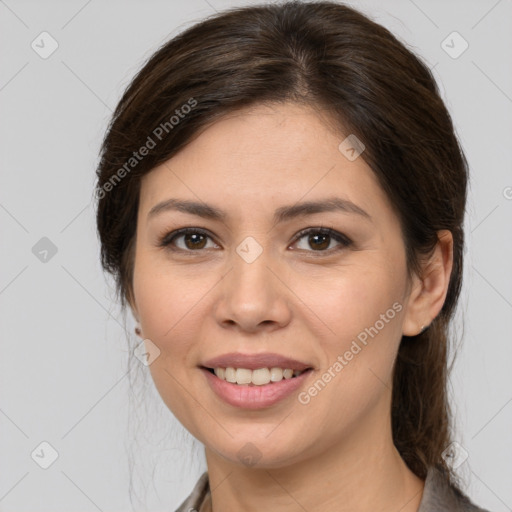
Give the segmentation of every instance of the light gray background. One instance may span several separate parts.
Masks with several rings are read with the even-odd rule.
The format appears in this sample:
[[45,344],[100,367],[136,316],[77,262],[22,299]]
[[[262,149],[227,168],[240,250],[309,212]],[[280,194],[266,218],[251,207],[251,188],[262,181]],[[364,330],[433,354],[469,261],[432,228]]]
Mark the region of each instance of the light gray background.
[[[192,441],[162,404],[143,366],[127,373],[128,348],[123,317],[113,300],[112,283],[103,276],[99,263],[92,194],[99,145],[112,110],[132,76],[159,45],[195,21],[226,7],[258,3],[254,1],[219,0],[153,1],[40,1],[0,0],[0,162],[1,166],[0,213],[2,248],[0,283],[1,339],[0,380],[0,511],[131,511],[129,495],[130,463],[135,466],[132,497],[136,510],[174,510],[188,494],[204,466],[199,443]],[[470,456],[459,468],[472,499],[494,512],[512,510],[512,371],[512,269],[512,160],[510,148],[512,137],[512,2],[508,0],[451,1],[393,0],[350,2],[393,31],[432,66],[471,166],[471,187],[468,207],[465,281],[457,323],[464,326],[461,349],[451,380],[459,428],[457,440]],[[42,59],[30,46],[43,30],[49,32],[60,46],[48,59]],[[51,444],[60,455],[48,469],[42,469],[30,456],[43,440]],[[455,30],[469,43],[469,48],[455,60],[440,45]],[[42,237],[49,237],[58,252],[43,263],[31,250]],[[132,345],[136,343],[131,316],[125,320]],[[132,392],[129,386],[131,375],[147,376],[134,381]],[[40,462],[51,452],[38,450]]]

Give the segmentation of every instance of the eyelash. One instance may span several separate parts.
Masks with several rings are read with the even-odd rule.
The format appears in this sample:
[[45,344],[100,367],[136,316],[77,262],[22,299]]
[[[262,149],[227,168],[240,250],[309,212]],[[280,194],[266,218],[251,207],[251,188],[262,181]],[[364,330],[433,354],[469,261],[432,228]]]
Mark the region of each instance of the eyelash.
[[[292,243],[293,245],[307,235],[312,234],[316,234],[327,235],[339,243],[341,247],[324,250],[305,250],[308,252],[324,254],[332,254],[333,252],[337,252],[352,245],[354,243],[348,237],[332,229],[328,228],[319,227],[317,228],[307,228],[298,232]],[[205,249],[200,249],[194,250],[177,248],[172,246],[174,241],[181,236],[189,234],[199,234],[212,239],[212,238],[208,232],[200,228],[182,228],[171,232],[161,237],[158,245],[174,252],[191,253],[200,253]]]

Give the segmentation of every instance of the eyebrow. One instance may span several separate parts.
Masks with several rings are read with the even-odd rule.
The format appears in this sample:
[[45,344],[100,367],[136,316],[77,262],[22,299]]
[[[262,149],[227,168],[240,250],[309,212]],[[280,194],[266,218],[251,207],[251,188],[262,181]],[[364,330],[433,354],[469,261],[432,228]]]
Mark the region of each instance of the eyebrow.
[[[372,221],[372,217],[363,209],[351,201],[337,197],[330,197],[322,200],[302,202],[294,205],[281,207],[275,210],[274,217],[274,223],[280,223],[295,218],[308,215],[325,212],[339,211],[347,213],[353,213],[359,215],[367,220]],[[211,205],[204,203],[187,200],[169,199],[159,203],[152,207],[148,214],[148,220],[163,212],[170,211],[178,211],[198,216],[203,218],[220,221],[225,221],[228,217],[227,213]]]

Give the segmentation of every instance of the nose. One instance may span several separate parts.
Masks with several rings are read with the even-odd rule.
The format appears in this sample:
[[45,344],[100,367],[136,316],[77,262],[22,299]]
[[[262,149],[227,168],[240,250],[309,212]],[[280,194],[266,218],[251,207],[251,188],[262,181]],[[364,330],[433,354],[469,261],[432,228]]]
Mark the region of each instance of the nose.
[[262,330],[269,332],[284,327],[290,322],[291,316],[290,303],[292,294],[287,286],[283,270],[279,268],[279,263],[272,259],[265,250],[256,259],[244,258],[234,251],[231,260],[230,270],[219,285],[219,296],[215,313],[217,321],[222,327],[236,329],[246,332],[253,333]]

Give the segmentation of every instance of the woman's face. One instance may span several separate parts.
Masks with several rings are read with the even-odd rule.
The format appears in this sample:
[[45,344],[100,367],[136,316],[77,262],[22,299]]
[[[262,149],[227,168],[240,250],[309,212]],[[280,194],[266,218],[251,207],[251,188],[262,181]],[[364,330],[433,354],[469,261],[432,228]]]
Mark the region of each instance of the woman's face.
[[[292,103],[241,110],[212,124],[186,148],[143,178],[139,205],[133,286],[134,308],[150,353],[159,354],[149,367],[160,396],[182,424],[212,452],[238,464],[258,462],[262,467],[278,467],[305,459],[333,447],[344,450],[388,433],[392,370],[407,315],[410,284],[407,278],[404,244],[398,219],[365,160],[346,147],[345,137],[333,132],[315,111]],[[203,368],[212,358],[235,353],[249,356],[249,362],[232,360],[233,367],[291,367],[295,364],[274,359],[256,359],[256,355],[274,354],[301,362],[311,369],[300,376],[259,386],[226,382]],[[164,206],[168,200],[197,202],[196,213]],[[263,383],[269,374],[264,371],[238,373],[238,379],[261,377]],[[169,235],[181,228],[191,228],[190,234]],[[271,373],[277,380],[281,375],[276,369]]]

